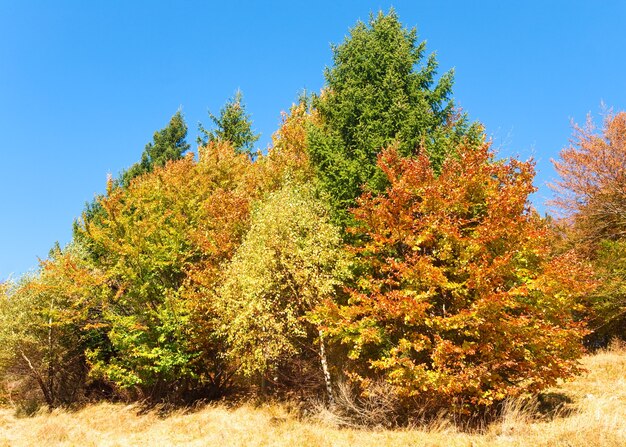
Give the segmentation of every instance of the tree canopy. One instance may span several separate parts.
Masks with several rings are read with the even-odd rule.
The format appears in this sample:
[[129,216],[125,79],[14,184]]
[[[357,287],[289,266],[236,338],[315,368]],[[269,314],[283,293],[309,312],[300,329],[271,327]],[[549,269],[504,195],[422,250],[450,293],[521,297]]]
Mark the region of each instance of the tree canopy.
[[202,136],[198,137],[198,144],[205,145],[210,142],[229,142],[237,151],[246,153],[253,157],[254,144],[261,136],[253,132],[250,116],[246,113],[245,106],[243,102],[243,94],[239,89],[233,98],[229,99],[225,105],[220,111],[219,117],[209,112],[209,116],[213,124],[213,129],[209,130],[205,129],[202,124],[199,124],[199,131]]
[[186,141],[186,137],[188,129],[181,112],[177,111],[172,117],[166,127],[154,133],[153,137],[153,141],[147,144],[141,156],[141,160],[120,175],[119,184],[125,187],[129,185],[130,181],[140,175],[150,172],[155,168],[164,166],[167,161],[180,159],[185,152],[189,150],[190,146]]
[[552,185],[556,194],[552,203],[564,214],[565,220],[566,243],[593,262],[597,272],[598,288],[591,298],[591,310],[595,314],[590,325],[594,332],[590,338],[596,343],[606,343],[612,337],[624,338],[624,330],[626,326],[626,271],[625,267],[626,227],[626,112],[607,115],[599,133],[589,117],[585,126],[575,126],[571,144],[562,150],[558,160],[552,161],[560,178]]
[[[539,390],[577,372],[577,360],[581,353],[582,325],[575,321],[571,310],[580,307],[577,300],[588,291],[585,266],[570,254],[563,258],[551,258],[548,228],[528,205],[528,196],[532,191],[533,165],[513,160],[506,162],[495,161],[487,143],[479,148],[460,146],[455,157],[447,157],[438,176],[425,153],[415,158],[402,157],[398,149],[392,147],[379,155],[379,166],[391,184],[384,195],[363,194],[354,213],[358,224],[351,230],[360,234],[362,243],[353,248],[364,271],[347,304],[330,303],[325,316],[336,339],[350,347],[351,370],[365,388],[378,377],[389,383],[401,397],[437,407],[434,402],[463,411],[478,407],[488,407],[506,397]],[[579,281],[563,280],[574,275]]]
[[465,118],[456,112],[451,100],[453,79],[452,70],[437,78],[437,62],[434,54],[425,56],[426,44],[418,41],[415,29],[408,30],[403,27],[393,9],[388,14],[380,13],[371,16],[368,23],[359,22],[350,31],[344,42],[333,47],[333,65],[325,71],[326,84],[321,94],[313,98],[313,106],[318,119],[310,134],[309,149],[320,179],[332,198],[339,221],[344,222],[349,218],[347,210],[362,191],[363,184],[377,192],[384,189],[386,180],[376,165],[376,159],[381,150],[396,141],[398,151],[405,156],[427,153],[432,160],[436,173],[443,160],[463,136],[479,137],[479,128],[467,126]]
[[552,186],[556,193],[556,197],[552,203],[569,217],[573,217],[577,226],[589,241],[598,241],[604,239],[616,240],[626,238],[626,111],[615,115],[607,115],[600,133],[596,133],[596,129],[590,117],[584,127],[575,126],[572,144],[561,151],[558,160],[552,161],[560,178]]

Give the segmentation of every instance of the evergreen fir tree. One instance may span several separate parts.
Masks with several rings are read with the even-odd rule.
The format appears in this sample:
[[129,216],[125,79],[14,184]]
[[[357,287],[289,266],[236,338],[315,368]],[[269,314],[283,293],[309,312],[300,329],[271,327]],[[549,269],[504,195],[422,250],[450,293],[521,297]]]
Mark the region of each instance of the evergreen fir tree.
[[209,112],[209,116],[215,126],[212,130],[208,130],[199,123],[199,131],[202,136],[198,137],[197,142],[201,145],[205,145],[210,142],[225,141],[229,141],[238,152],[247,153],[252,157],[254,143],[260,138],[260,134],[255,134],[252,128],[252,123],[250,115],[246,114],[242,91],[238,90],[233,98],[229,99],[225,105],[220,111],[220,115],[216,116]]
[[126,171],[122,173],[117,183],[123,187],[127,187],[132,179],[140,175],[150,172],[156,167],[161,167],[165,165],[167,161],[180,159],[190,146],[186,141],[186,137],[188,129],[181,112],[177,111],[166,127],[154,133],[153,141],[146,145],[141,157],[141,161],[133,165]]
[[321,181],[333,198],[336,217],[344,226],[349,219],[348,208],[355,205],[354,199],[361,194],[363,184],[375,191],[382,191],[387,184],[382,173],[376,166],[377,154],[395,141],[402,156],[414,155],[424,150],[428,153],[437,170],[447,154],[464,135],[470,134],[478,138],[480,133],[478,126],[468,126],[465,119],[456,112],[451,100],[453,73],[449,71],[436,80],[437,62],[434,55],[425,58],[425,42],[418,42],[415,29],[408,30],[403,27],[393,9],[389,14],[379,13],[371,17],[369,23],[358,22],[342,44],[333,47],[333,66],[325,71],[326,85],[321,94],[313,98],[313,106],[319,118],[309,133],[309,150]]

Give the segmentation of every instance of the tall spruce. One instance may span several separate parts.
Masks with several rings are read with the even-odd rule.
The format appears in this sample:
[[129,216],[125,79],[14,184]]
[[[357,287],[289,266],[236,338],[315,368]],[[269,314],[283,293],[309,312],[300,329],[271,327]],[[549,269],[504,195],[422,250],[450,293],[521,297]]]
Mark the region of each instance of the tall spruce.
[[156,167],[161,167],[165,165],[167,161],[180,159],[190,146],[186,141],[186,137],[188,129],[181,112],[177,111],[172,117],[166,127],[154,133],[153,138],[153,142],[147,144],[142,154],[140,162],[136,163],[126,171],[122,173],[118,182],[121,186],[126,187],[129,185],[131,180],[143,174],[150,172]]
[[254,144],[260,138],[260,134],[255,134],[252,128],[252,122],[249,114],[246,113],[242,92],[238,90],[233,98],[229,99],[220,111],[220,115],[216,116],[209,111],[209,116],[215,127],[211,130],[204,128],[202,124],[199,124],[199,131],[201,135],[197,140],[198,144],[205,145],[210,142],[227,141],[231,143],[237,152],[244,153],[248,153],[252,158]]
[[426,151],[438,170],[443,160],[461,138],[467,134],[480,139],[480,129],[476,126],[469,126],[465,118],[456,112],[451,99],[454,72],[449,71],[436,80],[437,61],[433,54],[425,58],[425,42],[418,42],[416,29],[404,29],[393,9],[387,15],[381,12],[370,17],[369,23],[358,22],[343,43],[333,47],[333,66],[325,71],[326,85],[321,94],[313,98],[313,106],[319,118],[309,133],[309,150],[320,179],[334,200],[335,216],[344,226],[349,219],[348,208],[352,207],[364,184],[374,191],[382,191],[386,185],[385,178],[376,166],[377,153],[393,142],[397,142],[399,151],[404,157]]

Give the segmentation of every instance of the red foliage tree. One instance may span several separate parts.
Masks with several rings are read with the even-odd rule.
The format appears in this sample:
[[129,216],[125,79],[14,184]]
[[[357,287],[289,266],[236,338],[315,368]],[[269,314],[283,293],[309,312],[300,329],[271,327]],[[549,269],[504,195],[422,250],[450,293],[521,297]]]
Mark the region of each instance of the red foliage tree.
[[559,160],[553,162],[560,179],[552,186],[557,195],[551,203],[562,211],[566,218],[560,221],[563,231],[565,246],[570,246],[593,262],[599,286],[590,299],[590,310],[593,317],[590,323],[593,332],[588,341],[593,344],[605,344],[613,337],[624,338],[626,326],[626,221],[626,111],[615,114],[607,114],[599,134],[590,117],[584,127],[575,126],[572,143],[561,151]]
[[382,379],[393,386],[397,394],[410,402],[453,407],[459,410],[488,407],[506,397],[542,389],[578,372],[577,360],[581,354],[582,324],[573,321],[572,312],[586,282],[565,280],[573,276],[583,280],[589,275],[584,266],[572,254],[550,259],[548,228],[528,204],[528,196],[533,190],[534,168],[532,162],[495,161],[487,143],[479,147],[459,147],[458,156],[446,160],[440,175],[436,176],[426,156],[402,158],[394,147],[380,154],[378,162],[390,183],[385,195],[364,194],[353,212],[361,225],[351,230],[364,242],[356,249],[364,272],[345,305],[329,303],[324,310],[332,335],[350,347],[349,375],[359,380],[366,390],[371,380]]
[[626,112],[621,112],[616,115],[607,114],[601,133],[597,134],[590,117],[584,127],[575,126],[572,144],[561,151],[559,160],[553,162],[560,179],[552,186],[556,193],[556,197],[552,203],[568,217],[572,217],[584,240],[594,245],[601,239],[617,240],[626,237]]

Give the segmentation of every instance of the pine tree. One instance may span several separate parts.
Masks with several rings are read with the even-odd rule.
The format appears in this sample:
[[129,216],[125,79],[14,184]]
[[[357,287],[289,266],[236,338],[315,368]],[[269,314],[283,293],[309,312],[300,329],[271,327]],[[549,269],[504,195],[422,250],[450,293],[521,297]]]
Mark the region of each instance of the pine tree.
[[164,128],[154,133],[153,141],[146,145],[141,157],[141,161],[133,165],[126,171],[122,173],[118,182],[122,186],[127,187],[131,180],[143,174],[150,172],[156,167],[161,167],[165,165],[167,161],[180,159],[190,146],[185,140],[188,129],[181,112],[177,111],[171,119],[168,125]]
[[208,130],[199,123],[199,132],[204,136],[198,137],[197,141],[199,145],[205,145],[210,142],[229,141],[238,152],[247,153],[251,156],[253,155],[253,145],[261,136],[253,132],[250,115],[246,114],[242,91],[238,90],[233,98],[229,99],[225,105],[220,111],[220,115],[216,116],[209,112],[209,116],[214,125],[214,129]]
[[453,148],[461,137],[468,134],[480,139],[480,129],[476,126],[468,126],[465,119],[455,111],[451,98],[453,79],[452,71],[447,72],[436,81],[437,62],[434,55],[425,58],[425,42],[418,43],[416,29],[406,30],[392,9],[388,14],[380,13],[371,17],[369,23],[358,22],[342,44],[333,47],[333,66],[325,70],[326,86],[321,95],[313,98],[313,106],[318,116],[318,125],[311,130],[309,140],[311,158],[325,187],[334,199],[334,208],[343,224],[349,219],[347,209],[355,205],[354,199],[360,194],[364,184],[376,191],[382,191],[386,183],[381,171],[376,166],[377,153],[396,140],[399,152],[404,156],[416,154],[423,150],[427,151],[437,171],[448,152]]

